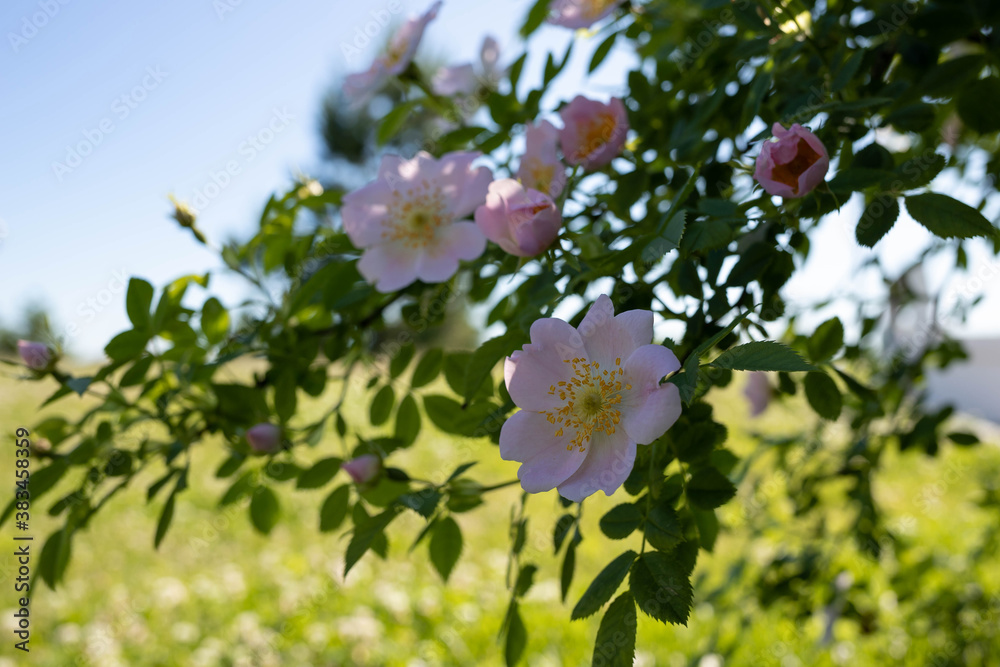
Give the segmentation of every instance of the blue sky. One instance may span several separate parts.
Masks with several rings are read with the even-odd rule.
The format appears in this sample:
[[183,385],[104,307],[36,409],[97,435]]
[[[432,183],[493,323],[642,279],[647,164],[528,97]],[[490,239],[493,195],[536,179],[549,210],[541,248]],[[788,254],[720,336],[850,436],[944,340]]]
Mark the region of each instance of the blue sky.
[[[343,49],[372,18],[371,12],[388,11],[397,3],[300,0],[278,3],[247,0],[176,0],[170,3],[90,3],[77,0],[9,0],[0,7],[0,129],[0,322],[13,322],[29,302],[42,302],[53,314],[57,332],[74,323],[80,333],[66,340],[69,351],[95,357],[109,338],[127,327],[120,276],[139,275],[159,286],[180,275],[219,268],[219,260],[169,220],[168,193],[191,201],[229,161],[238,161],[241,171],[201,210],[200,225],[213,241],[249,235],[270,192],[285,187],[296,172],[317,173],[320,160],[318,129],[320,102],[338,76],[365,68],[388,34],[379,33],[358,59],[348,63]],[[531,1],[448,0],[429,29],[420,53],[463,63],[477,58],[482,37],[489,32],[499,39],[508,63],[520,50],[515,33]],[[567,98],[579,90],[601,96],[620,91],[623,71],[633,60],[620,46],[593,79],[583,75],[596,39],[577,50],[556,94]],[[572,32],[546,27],[525,72],[540,69],[545,48],[561,51]],[[817,279],[834,266],[847,274],[864,254],[844,238],[843,253],[813,267]],[[212,291],[231,304],[239,300],[243,284],[219,272],[213,275]],[[926,240],[913,222],[897,235],[898,261]],[[425,10],[430,0],[402,0],[395,21]],[[996,334],[998,327],[984,319],[967,331]],[[1000,278],[986,284],[996,305]],[[809,273],[797,289],[810,295]],[[248,137],[271,138],[252,149]]]

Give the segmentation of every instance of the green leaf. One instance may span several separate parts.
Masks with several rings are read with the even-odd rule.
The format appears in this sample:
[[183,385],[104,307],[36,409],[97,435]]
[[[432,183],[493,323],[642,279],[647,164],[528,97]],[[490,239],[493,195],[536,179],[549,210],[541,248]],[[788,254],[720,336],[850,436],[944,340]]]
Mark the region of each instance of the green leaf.
[[856,227],[856,238],[858,243],[865,247],[872,248],[890,231],[897,221],[900,211],[898,199],[894,197],[880,196],[868,204]]
[[170,526],[174,515],[175,499],[175,493],[171,493],[166,502],[163,508],[158,522],[154,539],[154,549],[158,549]]
[[453,518],[446,517],[437,523],[432,531],[429,546],[429,550],[431,561],[443,580],[447,581],[462,551],[463,542],[460,528]]
[[699,534],[699,543],[701,547],[710,552],[713,550],[718,534],[720,526],[718,519],[713,510],[702,511],[696,510],[692,512]]
[[296,486],[299,489],[314,489],[323,487],[330,481],[339,470],[343,459],[335,457],[328,457],[318,461],[311,467],[299,476]]
[[343,522],[349,509],[350,493],[350,489],[349,485],[342,485],[331,492],[324,501],[321,507],[320,514],[320,532],[330,532],[336,530]]
[[715,468],[704,468],[695,472],[688,483],[686,489],[687,496],[692,505],[702,509],[709,510],[722,506],[735,495],[736,489],[730,480]]
[[63,577],[71,556],[71,548],[72,532],[67,526],[49,535],[43,546],[38,561],[38,573],[50,589],[54,590]]
[[538,569],[536,565],[529,564],[521,568],[518,574],[514,588],[514,596],[519,597],[523,597],[533,585],[534,577]]
[[713,361],[711,365],[719,368],[744,371],[782,371],[789,372],[814,370],[813,366],[802,359],[797,352],[780,343],[773,341],[756,341],[730,348]]
[[65,458],[54,459],[51,464],[31,474],[28,479],[28,488],[31,500],[36,501],[57,484],[69,468],[69,464]]
[[126,387],[135,386],[143,383],[148,372],[154,360],[152,356],[144,356],[133,363],[131,367],[122,377],[119,383],[119,387]]
[[623,539],[629,536],[639,525],[642,519],[640,511],[634,504],[626,503],[614,507],[601,518],[599,524],[602,531],[606,536],[612,539]]
[[377,392],[370,405],[370,421],[373,426],[379,426],[385,423],[390,417],[395,401],[395,393],[391,385],[385,385]]
[[517,600],[512,600],[510,610],[508,613],[508,622],[506,626],[506,639],[504,647],[504,655],[506,667],[513,667],[519,662],[525,651],[527,644],[527,632],[519,612]]
[[844,328],[839,318],[834,317],[821,324],[809,338],[807,345],[810,358],[815,362],[823,362],[829,360],[843,348],[844,338]]
[[588,617],[597,612],[614,594],[627,575],[637,555],[634,551],[628,550],[615,559],[600,572],[585,592],[573,610],[571,619],[575,620]]
[[693,593],[688,574],[680,558],[673,554],[669,555],[656,551],[643,553],[632,567],[630,579],[630,589],[640,609],[647,615],[662,622],[686,625],[692,604]]
[[971,446],[979,444],[980,440],[978,436],[974,434],[966,432],[950,432],[947,437],[957,445],[964,446]]
[[514,336],[508,333],[485,342],[473,353],[466,369],[465,380],[465,387],[463,396],[468,402],[476,395],[479,389],[491,374],[497,363],[512,351],[515,346],[513,342]]
[[992,238],[996,235],[997,230],[979,211],[949,196],[936,193],[925,193],[905,198],[906,208],[911,216],[930,231],[941,238],[968,238],[980,236]]
[[382,146],[392,139],[404,126],[408,118],[410,118],[416,102],[412,99],[411,101],[403,102],[397,104],[380,120],[376,135],[377,146]]
[[[345,554],[345,566],[344,573],[345,577],[362,556],[371,548],[379,537],[384,538],[383,531],[398,514],[398,508],[391,507],[382,513],[362,522],[357,521],[359,517],[355,517],[355,527],[352,537]],[[356,508],[360,508],[360,503]]]
[[806,375],[804,384],[805,392],[809,403],[818,414],[825,419],[833,421],[839,417],[842,409],[842,395],[835,383],[828,375],[822,372],[812,372]]
[[251,471],[247,471],[236,480],[229,488],[220,500],[219,506],[224,507],[233,504],[252,492],[255,487],[257,482],[255,474]]
[[981,134],[988,134],[1000,130],[1000,116],[995,112],[1000,106],[1000,78],[991,76],[964,86],[958,96],[957,111],[962,120],[968,127]]
[[541,26],[550,13],[550,0],[537,0],[528,13],[519,31],[522,38],[527,38],[536,30]]
[[634,659],[637,625],[637,616],[635,600],[630,592],[625,592],[613,601],[601,621],[596,638],[592,662],[593,667],[631,667]]
[[398,501],[401,505],[413,510],[428,520],[433,514],[443,495],[432,488],[426,488],[421,490],[399,496]]
[[277,522],[280,512],[279,500],[273,490],[265,486],[261,486],[255,490],[252,496],[249,509],[252,524],[259,532],[265,535],[269,534]]
[[411,342],[401,347],[397,353],[392,356],[389,367],[390,376],[394,379],[400,376],[405,370],[414,356],[415,352],[415,347]]
[[137,330],[130,330],[117,335],[108,343],[104,350],[106,355],[114,361],[124,361],[133,359],[139,357],[143,352],[150,336],[149,333]]
[[609,54],[619,34],[618,32],[614,32],[599,45],[595,50],[588,67],[588,73],[592,72],[598,68]]
[[127,314],[135,329],[140,330],[150,329],[150,313],[154,289],[147,281],[137,278],[131,278],[129,282],[126,299]]
[[644,530],[646,538],[653,547],[661,551],[668,551],[672,549],[683,540],[683,530],[679,517],[669,501],[661,501],[652,507],[646,521]]
[[408,446],[414,442],[419,434],[422,420],[419,408],[415,400],[412,395],[408,394],[401,401],[396,415],[395,434],[395,438]]
[[415,389],[426,385],[433,381],[440,373],[444,357],[441,348],[433,348],[426,351],[418,362],[411,379],[411,388]]
[[565,602],[575,571],[575,554],[577,545],[583,540],[578,528],[574,532],[574,536],[570,541],[567,546],[560,572],[560,582],[561,600]]
[[214,345],[223,341],[228,334],[230,325],[230,317],[228,312],[218,299],[212,297],[206,301],[202,308],[201,319],[201,328],[210,344]]

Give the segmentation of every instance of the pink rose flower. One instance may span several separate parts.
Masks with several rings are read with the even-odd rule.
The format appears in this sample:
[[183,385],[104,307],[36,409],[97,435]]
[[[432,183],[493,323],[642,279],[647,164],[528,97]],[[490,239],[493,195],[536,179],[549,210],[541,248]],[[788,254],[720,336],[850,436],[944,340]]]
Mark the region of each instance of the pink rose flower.
[[17,344],[18,353],[25,365],[34,370],[42,371],[48,367],[52,359],[51,351],[45,343],[31,341],[19,340]]
[[343,88],[346,96],[353,101],[355,105],[361,105],[370,99],[386,82],[388,78],[399,75],[405,71],[412,61],[427,26],[436,16],[443,2],[437,1],[422,16],[410,18],[390,39],[387,52],[377,57],[368,70],[345,77]]
[[348,473],[354,482],[359,485],[367,484],[375,480],[381,470],[382,465],[378,456],[371,454],[365,454],[351,460],[342,464],[341,468]]
[[476,93],[481,87],[490,89],[496,88],[502,76],[502,70],[498,67],[499,55],[499,45],[493,37],[487,36],[483,43],[480,56],[483,71],[477,74],[473,65],[469,64],[441,68],[437,71],[432,79],[432,88],[436,94],[444,96],[470,96]]
[[598,298],[577,329],[554,317],[536,320],[530,328],[531,343],[514,352],[505,362],[505,382],[511,397],[520,410],[505,422],[500,433],[500,451],[502,459],[522,462],[517,474],[525,491],[535,493],[557,488],[561,496],[576,502],[600,490],[609,495],[619,488],[633,469],[637,444],[649,444],[662,435],[681,415],[681,403],[678,388],[671,383],[659,384],[663,377],[680,369],[680,364],[670,349],[650,343],[653,336],[653,313],[636,309],[615,316],[610,298],[604,294]]
[[275,425],[267,423],[260,423],[247,430],[245,436],[251,448],[257,453],[271,453],[275,452],[280,448],[281,442],[281,431],[279,427]]
[[765,142],[756,161],[755,178],[769,194],[790,198],[797,198],[806,195],[819,185],[824,179],[829,167],[829,156],[822,142],[812,132],[795,123],[787,130],[776,122],[771,129],[776,141]]
[[543,252],[556,240],[562,223],[562,217],[554,202],[548,195],[533,189],[526,189],[514,179],[501,179],[490,184],[485,204],[476,209],[475,222],[486,237],[510,254],[521,257],[533,257]]
[[541,121],[527,125],[525,137],[526,149],[521,159],[517,173],[518,179],[527,187],[546,193],[552,197],[557,197],[563,190],[566,180],[565,169],[557,154],[557,144],[559,137],[559,130],[549,121]]
[[612,98],[608,104],[578,96],[560,111],[564,126],[560,133],[560,141],[563,153],[568,163],[575,165],[582,165],[588,170],[598,169],[608,164],[622,152],[629,127],[625,106],[619,98]]
[[439,283],[447,280],[457,272],[460,260],[473,260],[485,251],[486,240],[474,223],[465,221],[485,200],[492,174],[486,167],[473,168],[472,163],[480,153],[453,152],[437,159],[421,151],[412,160],[390,155],[383,157],[376,180],[344,197],[341,211],[345,231],[354,245],[365,251],[358,263],[358,270],[379,292],[388,293],[403,288],[418,279],[428,283]]
[[752,372],[749,377],[744,390],[744,394],[750,404],[751,416],[756,417],[765,411],[770,402],[773,391],[767,377],[767,373],[761,372]]
[[622,4],[622,0],[552,0],[549,7],[551,14],[546,20],[550,23],[573,29],[580,29],[589,27],[598,21],[610,15],[618,6]]

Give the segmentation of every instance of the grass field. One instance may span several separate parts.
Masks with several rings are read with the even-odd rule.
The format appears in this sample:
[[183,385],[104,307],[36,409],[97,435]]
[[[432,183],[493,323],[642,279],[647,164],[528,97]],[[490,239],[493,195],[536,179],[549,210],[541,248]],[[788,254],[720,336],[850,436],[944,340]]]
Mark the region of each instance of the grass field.
[[[173,526],[159,550],[153,550],[153,535],[164,497],[146,504],[146,487],[164,471],[154,468],[113,500],[76,539],[65,583],[53,593],[40,582],[32,595],[30,657],[13,650],[12,525],[2,527],[2,570],[0,667],[87,665],[502,665],[496,636],[509,596],[505,583],[510,509],[521,497],[516,486],[489,494],[487,505],[456,517],[464,533],[464,552],[446,587],[431,566],[424,546],[407,551],[425,520],[409,511],[391,527],[389,558],[383,562],[370,553],[343,579],[344,534],[318,532],[318,508],[331,489],[347,481],[342,472],[324,489],[298,492],[291,481],[278,484],[283,518],[269,538],[254,532],[244,507],[216,508],[228,483],[213,476],[226,455],[220,441],[209,440],[193,451],[191,486],[178,503]],[[702,551],[696,573],[695,608],[687,628],[664,626],[640,615],[636,665],[719,665],[712,652],[727,653],[725,664],[770,665],[927,664],[940,639],[932,627],[919,634],[920,598],[900,600],[887,582],[902,563],[885,556],[880,563],[860,554],[846,533],[851,510],[838,489],[831,489],[823,541],[816,545],[816,526],[793,515],[782,475],[772,473],[773,457],[760,455],[741,484],[739,496],[720,511],[723,528],[712,555]],[[970,558],[981,531],[997,521],[996,509],[978,507],[982,481],[1000,480],[1000,451],[994,431],[991,444],[965,450],[946,445],[936,460],[916,454],[890,454],[875,492],[896,531],[931,555],[936,567],[926,574],[926,591],[978,585],[1000,614],[1000,557]],[[576,577],[565,606],[559,596],[559,562],[552,552],[552,526],[562,511],[553,492],[529,498],[529,536],[523,559],[540,565],[535,584],[521,605],[529,635],[527,666],[588,666],[600,615],[570,623],[568,613],[597,571],[639,539],[611,543],[599,533],[597,519],[628,496],[621,490],[613,499],[595,496],[584,504],[583,532]],[[864,635],[855,621],[842,618],[833,623],[833,642],[821,643],[832,582],[808,601],[805,615],[796,617],[782,602],[764,610],[751,595],[762,568],[778,552],[813,544],[853,577],[852,600],[869,600],[878,617],[873,630]],[[457,441],[436,431],[426,422],[417,445],[391,459],[412,474],[441,482],[468,452],[481,462],[469,474],[487,485],[515,478],[517,465],[501,461],[495,447],[485,440],[459,449]],[[716,400],[717,416],[730,427],[731,448],[742,457],[761,447],[750,433],[758,430],[775,435],[799,422],[800,404],[775,405],[761,420],[749,421],[745,404],[734,386]],[[0,420],[9,445],[17,426],[29,427],[54,410],[37,411],[55,383],[27,384],[0,377]],[[31,529],[37,546],[58,524],[44,512],[60,496],[58,488],[33,506]],[[340,444],[328,438],[313,449],[294,453],[302,463],[342,453]],[[86,401],[69,397],[54,407],[80,413]],[[847,431],[832,430],[828,447],[842,447]],[[11,446],[0,455],[5,476],[13,469]],[[12,480],[3,482],[0,502],[8,503]],[[997,664],[1000,646],[995,653],[980,664]]]

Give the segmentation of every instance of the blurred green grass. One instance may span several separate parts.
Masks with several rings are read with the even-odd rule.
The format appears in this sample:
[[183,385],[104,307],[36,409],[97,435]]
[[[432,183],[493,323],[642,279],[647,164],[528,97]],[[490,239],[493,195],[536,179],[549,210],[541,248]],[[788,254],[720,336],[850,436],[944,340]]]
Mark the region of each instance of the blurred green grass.
[[[192,449],[190,488],[179,498],[173,524],[159,551],[153,549],[153,534],[165,495],[146,504],[146,489],[164,470],[147,469],[76,537],[66,581],[53,593],[40,582],[33,592],[31,661],[21,661],[8,634],[0,646],[0,666],[127,665],[503,665],[496,635],[509,598],[505,582],[510,511],[521,495],[516,486],[489,494],[486,505],[456,517],[464,534],[464,553],[446,586],[431,566],[424,546],[407,551],[425,520],[408,511],[390,529],[387,561],[368,553],[345,580],[342,576],[347,533],[319,533],[318,510],[326,493],[348,480],[342,472],[323,490],[297,491],[293,482],[274,483],[282,504],[281,522],[268,538],[253,531],[243,505],[217,509],[219,499],[232,480],[216,480],[214,472],[227,455],[221,440],[209,440]],[[917,601],[897,602],[888,578],[898,563],[863,556],[846,532],[854,509],[844,504],[843,490],[828,487],[822,550],[864,587],[852,594],[870,599],[880,618],[872,633],[861,634],[855,621],[837,620],[832,644],[820,645],[831,588],[814,591],[810,614],[804,621],[779,603],[764,610],[754,601],[755,579],[774,553],[816,543],[816,526],[795,517],[786,493],[787,477],[775,471],[773,451],[757,457],[734,500],[719,511],[723,529],[712,554],[701,552],[696,573],[695,607],[687,628],[662,625],[640,615],[636,665],[696,665],[716,645],[735,647],[728,663],[761,665],[922,664],[941,637],[908,633]],[[919,544],[941,564],[927,582],[931,588],[978,584],[986,594],[1000,600],[1000,575],[993,563],[968,558],[977,535],[997,517],[977,506],[977,478],[1000,478],[1000,451],[994,443],[971,449],[943,447],[939,458],[889,453],[875,490],[889,524]],[[529,498],[529,534],[522,560],[541,567],[521,608],[529,634],[527,666],[589,665],[600,615],[570,623],[569,611],[597,572],[626,548],[639,548],[638,537],[614,543],[601,535],[596,522],[607,509],[629,498],[621,490],[614,497],[594,496],[584,504],[581,544],[575,578],[565,605],[559,600],[559,559],[552,552],[552,526],[563,511],[554,492]],[[515,478],[517,464],[502,461],[488,440],[460,442],[435,430],[424,418],[424,430],[414,447],[392,455],[391,463],[427,480],[443,481],[460,462],[480,460],[468,475],[489,485]],[[800,430],[805,412],[797,401],[774,405],[761,419],[750,421],[737,385],[713,398],[718,416],[730,428],[730,448],[741,457],[762,449],[757,433],[775,436]],[[12,445],[14,430],[66,409],[80,415],[89,401],[72,397],[40,412],[36,407],[55,387],[51,381],[33,384],[0,377],[0,422]],[[66,479],[32,508],[31,528],[37,554],[45,537],[59,525],[44,511],[71,487]],[[341,443],[327,436],[317,447],[293,452],[299,464],[345,452]],[[11,626],[15,595],[8,581],[0,601],[5,629]],[[334,399],[326,396],[305,406],[304,421]],[[842,447],[848,436],[835,428],[824,448]],[[0,453],[4,472],[13,470],[13,446]],[[0,565],[5,573],[13,568],[12,549],[5,549]],[[347,404],[349,415],[366,414],[362,404]],[[0,503],[8,503],[11,484],[3,483]],[[1,530],[8,541],[15,530],[8,522]]]

